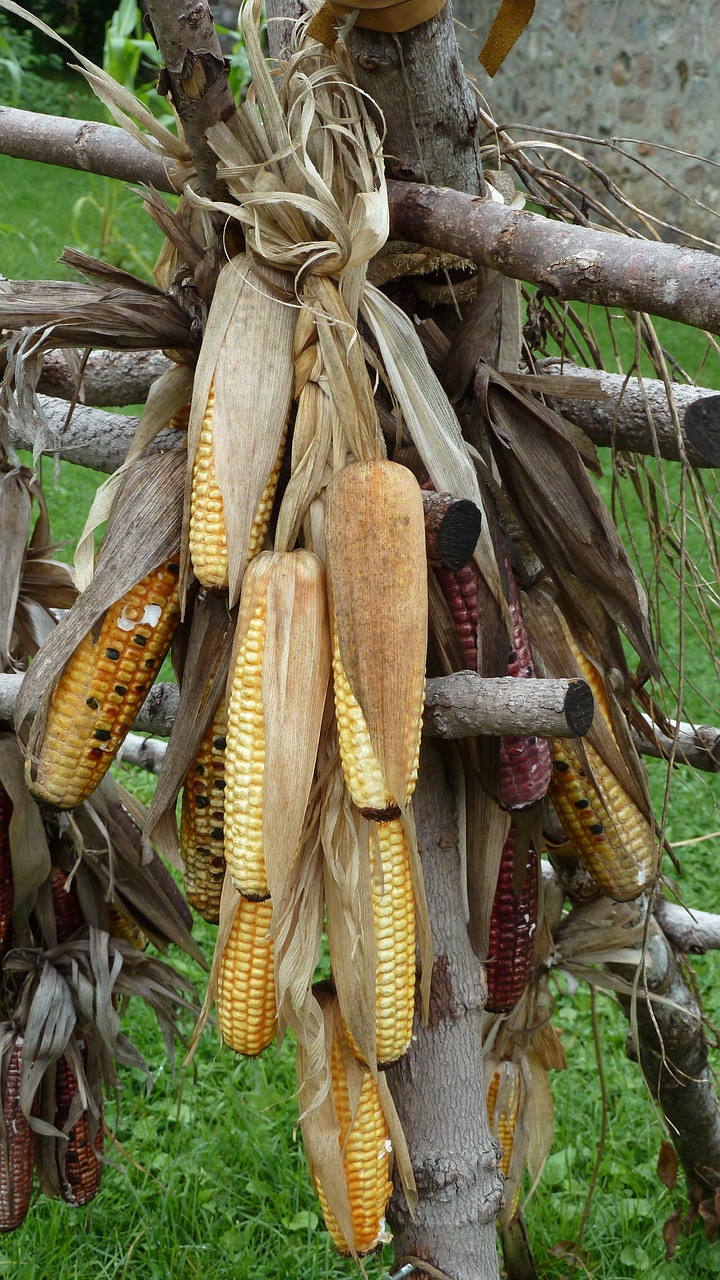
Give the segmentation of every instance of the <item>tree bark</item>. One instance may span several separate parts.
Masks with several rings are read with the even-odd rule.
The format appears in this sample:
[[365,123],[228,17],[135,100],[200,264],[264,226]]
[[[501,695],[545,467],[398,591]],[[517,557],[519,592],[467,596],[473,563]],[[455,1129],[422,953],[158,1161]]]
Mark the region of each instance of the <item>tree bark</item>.
[[485,678],[469,670],[428,681],[424,725],[425,734],[448,739],[471,737],[482,734],[553,738],[582,736],[589,730],[593,719],[594,701],[588,685],[581,679],[546,679],[518,680],[512,677]]
[[407,1139],[419,1193],[416,1217],[411,1218],[402,1194],[394,1195],[388,1215],[393,1228],[397,1264],[413,1256],[439,1269],[452,1280],[487,1280],[498,1275],[495,1220],[503,1201],[496,1151],[490,1138],[484,1094],[481,1033],[485,988],[483,971],[470,946],[465,926],[461,874],[449,790],[436,749],[424,744],[414,808],[433,936],[434,961],[428,1026],[416,1026],[414,1040],[405,1058],[388,1072],[389,1083]]
[[[130,355],[124,352],[100,350],[90,354],[83,368],[79,399],[83,405],[99,407],[143,404],[154,381],[172,367],[172,362],[159,351],[136,352]],[[51,351],[45,354],[43,365],[37,388],[40,393],[66,401],[76,399],[77,378],[64,353]]]
[[393,232],[407,240],[460,255],[513,278],[530,282],[552,297],[648,312],[715,332],[720,331],[720,259],[708,253],[680,246],[636,239],[598,230],[569,225],[524,211],[514,211],[489,200],[479,201],[462,192],[393,181],[388,184]]
[[[692,466],[715,467],[720,465],[720,397],[717,392],[683,384],[673,384],[672,393],[682,430],[680,441],[670,411],[664,382],[644,378],[641,384],[634,378],[581,367],[554,358],[540,362],[538,383],[531,375],[521,380],[528,390],[538,389],[551,396],[558,411],[584,431],[595,444],[648,455],[656,451],[665,459],[679,461],[682,450]],[[577,378],[597,385],[597,397],[580,398],[553,391],[552,377]],[[693,424],[691,413],[689,428],[685,418],[692,405],[701,405],[706,409],[703,433]]]
[[[56,447],[53,451],[62,459],[104,473],[113,473],[124,461],[139,418],[112,413],[82,405],[76,405],[68,422],[69,407],[67,402],[40,395],[38,399],[48,425],[55,436]],[[10,423],[10,441],[14,448],[32,450],[35,442],[35,432],[33,424],[12,416]],[[166,428],[157,435],[149,447],[149,452],[162,452],[184,445],[184,436],[182,432]]]
[[[682,974],[678,957],[654,919],[650,924],[644,971],[648,992],[664,998],[646,1001],[642,979],[638,985],[636,1002],[621,994],[618,999],[629,1021],[634,1011],[637,1022],[637,1043],[629,1036],[628,1055],[637,1059],[652,1096],[658,1103],[669,1125],[670,1136],[684,1171],[690,1194],[698,1187],[702,1196],[713,1195],[720,1185],[720,1110],[708,1058],[708,1044],[704,1033],[702,1013]],[[624,965],[607,966],[631,983],[635,980],[635,968]],[[638,910],[647,911],[647,903],[640,900]]]
[[676,740],[662,733],[647,720],[648,731],[653,736],[649,739],[642,735],[633,735],[636,746],[645,754],[654,758],[671,760],[675,763],[682,763],[705,772],[720,772],[720,728],[711,726],[693,726],[682,721],[672,727],[678,732]]
[[685,907],[659,896],[654,905],[654,916],[664,934],[673,947],[684,954],[703,954],[709,950],[720,949],[720,915]]

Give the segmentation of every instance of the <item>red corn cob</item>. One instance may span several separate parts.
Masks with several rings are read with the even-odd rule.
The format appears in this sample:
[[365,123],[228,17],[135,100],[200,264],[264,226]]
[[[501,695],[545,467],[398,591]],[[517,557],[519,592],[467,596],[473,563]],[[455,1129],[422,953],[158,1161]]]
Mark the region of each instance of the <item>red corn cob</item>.
[[[500,807],[509,810],[520,810],[532,807],[545,796],[552,774],[552,760],[548,742],[544,739],[508,736],[500,739],[498,766],[497,800]],[[508,602],[512,620],[512,647],[509,657],[507,675],[520,679],[535,679],[534,663],[520,606],[518,589],[509,565],[506,560],[509,587]]]
[[2,1103],[6,1137],[6,1142],[0,1142],[0,1232],[9,1232],[20,1226],[27,1214],[32,1193],[35,1139],[35,1135],[20,1108],[20,1090],[22,1071],[23,1035],[18,1035],[11,1053],[4,1084]]
[[520,897],[516,896],[513,886],[514,843],[515,835],[512,826],[502,851],[498,880],[491,915],[487,965],[486,969],[488,990],[486,1009],[494,1013],[506,1012],[513,1008],[525,990],[528,979],[537,923],[537,855],[533,845],[529,849],[524,881]]
[[56,921],[58,945],[69,941],[85,925],[85,920],[80,904],[74,882],[66,889],[68,876],[60,867],[53,867],[50,876],[51,892]]
[[472,561],[457,572],[441,568],[435,570],[440,585],[454,621],[457,634],[467,668],[477,672],[478,660],[478,617],[477,606],[479,585],[477,566]]
[[11,923],[14,895],[9,831],[13,808],[10,797],[0,781],[0,963],[6,954],[11,942]]
[[[59,1139],[56,1150],[61,1196],[65,1202],[74,1206],[82,1206],[90,1202],[98,1192],[102,1175],[102,1163],[99,1157],[102,1153],[104,1136],[102,1100],[101,1102],[99,1123],[93,1146],[90,1136],[88,1111],[84,1111],[69,1131],[66,1142]],[[65,1056],[58,1060],[56,1072],[56,1108],[55,1127],[62,1130],[68,1118],[71,1105],[77,1091],[77,1080]]]

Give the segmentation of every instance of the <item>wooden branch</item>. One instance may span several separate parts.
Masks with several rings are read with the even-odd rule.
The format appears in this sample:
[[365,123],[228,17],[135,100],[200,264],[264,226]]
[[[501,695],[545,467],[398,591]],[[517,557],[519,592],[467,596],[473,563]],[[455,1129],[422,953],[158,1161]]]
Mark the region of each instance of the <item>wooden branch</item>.
[[[91,353],[84,365],[79,399],[83,405],[97,407],[141,404],[145,402],[152,383],[172,366],[172,362],[159,351],[138,351],[130,355],[124,351],[99,350]],[[50,351],[45,354],[37,389],[41,393],[66,401],[75,399],[77,378],[66,356],[72,352]]]
[[152,184],[158,190],[172,193],[176,190],[172,180],[173,166],[148,151],[121,128],[96,122],[73,120],[0,106],[0,153],[14,158],[32,160],[118,179],[122,181]]
[[654,916],[669,942],[679,951],[685,954],[703,954],[709,950],[720,949],[720,915],[685,907],[659,896],[654,905]]
[[[644,994],[643,980],[639,983],[636,1002],[619,993],[619,1002],[629,1020],[636,1018],[637,1042],[628,1037],[628,1055],[638,1061],[651,1094],[658,1103],[669,1125],[670,1136],[684,1170],[690,1194],[698,1187],[702,1196],[711,1195],[720,1187],[720,1110],[708,1058],[708,1046],[703,1027],[703,1016],[694,996],[686,984],[673,949],[656,920],[651,920],[643,970],[648,992],[663,997],[649,1003]],[[633,983],[636,975],[634,967],[626,965],[608,965],[609,969]],[[639,899],[637,906],[640,920],[647,911],[647,900]]]
[[[589,688],[583,680],[518,680],[510,678],[486,679],[470,671],[428,681],[424,729],[427,737],[457,738],[487,734],[554,737],[571,737],[584,734],[591,725],[594,703]],[[153,687],[134,724],[134,728],[163,737],[169,735],[177,705],[177,685],[170,683],[158,683]],[[0,674],[0,720],[12,720],[15,700],[22,676]]]
[[479,125],[478,100],[464,72],[455,36],[452,0],[435,17],[396,36],[353,27],[345,37],[358,84],[379,107],[383,117],[386,172],[393,178],[449,186],[475,194],[485,191],[478,139],[484,129]]
[[388,185],[392,231],[404,239],[467,257],[502,274],[534,284],[551,296],[648,312],[715,332],[720,331],[720,258],[698,250],[569,225],[524,211],[514,211],[489,200],[481,200],[451,189],[390,181]]
[[482,515],[479,507],[469,500],[455,498],[452,494],[423,491],[427,556],[429,561],[437,563],[452,571],[456,571],[465,566],[472,557],[480,534]]
[[223,198],[228,193],[225,184],[217,179],[217,157],[207,143],[206,132],[209,127],[230,118],[235,112],[235,105],[228,79],[228,69],[215,27],[211,10],[205,0],[146,0],[147,23],[162,56],[164,67],[159,83],[160,93],[169,91],[181,122],[203,192],[211,198]]
[[[463,256],[517,279],[524,280],[559,298],[642,310],[716,332],[720,331],[720,259],[701,251],[572,226],[529,213],[512,211],[498,204],[446,188],[436,188],[391,180],[388,185],[392,235]],[[161,190],[174,189],[160,162],[151,171],[144,148],[128,139],[119,128],[54,118],[0,107],[0,153],[104,173],[134,181],[150,181]],[[69,142],[85,125],[93,131],[75,151]],[[17,118],[31,116],[40,139],[28,142],[28,125]]]
[[[595,444],[648,455],[654,455],[653,426],[660,456],[675,461],[680,460],[680,444],[670,412],[664,383],[655,379],[643,379],[642,385],[634,378],[581,367],[553,358],[541,362],[539,376],[510,376],[509,380],[531,391],[536,390],[552,396],[558,411],[582,429]],[[720,465],[720,397],[715,391],[673,383],[673,395],[681,427],[682,444],[689,462],[697,467],[715,467]],[[597,386],[596,398],[577,397],[560,386],[560,381],[568,378]],[[558,379],[558,392],[553,389],[553,378]]]
[[428,681],[424,725],[426,735],[452,739],[475,736],[482,734],[550,737],[573,737],[585,735],[592,723],[595,702],[585,680],[544,679],[520,680],[510,677],[484,678],[471,671],[466,671]]
[[167,742],[158,738],[144,737],[131,732],[126,737],[116,757],[116,763],[128,763],[142,768],[151,773],[159,773],[167,748]]
[[[56,448],[44,450],[62,459],[104,473],[113,473],[124,461],[138,422],[137,418],[76,404],[68,424],[68,406],[66,402],[41,395],[38,399],[51,430],[54,434]],[[33,450],[35,442],[35,429],[33,424],[13,416],[10,421],[10,443],[17,449]],[[163,429],[149,447],[149,452],[162,452],[182,446],[184,442],[184,433],[171,429]]]
[[465,923],[461,874],[451,800],[438,751],[426,743],[423,748],[414,810],[433,938],[434,961],[428,1026],[416,1025],[411,1046],[402,1060],[388,1071],[388,1079],[407,1140],[420,1198],[413,1218],[402,1196],[396,1192],[387,1214],[393,1228],[395,1258],[419,1257],[457,1280],[487,1280],[498,1275],[494,1221],[503,1201],[496,1155],[489,1133],[484,1094],[481,1023],[485,991],[482,969],[470,946]]
[[645,717],[652,738],[648,740],[644,735],[633,735],[636,746],[647,756],[668,760],[672,758],[675,763],[686,764],[705,772],[720,772],[720,728],[711,726],[693,726],[684,722],[679,722],[677,742],[673,756],[673,738],[663,734]]

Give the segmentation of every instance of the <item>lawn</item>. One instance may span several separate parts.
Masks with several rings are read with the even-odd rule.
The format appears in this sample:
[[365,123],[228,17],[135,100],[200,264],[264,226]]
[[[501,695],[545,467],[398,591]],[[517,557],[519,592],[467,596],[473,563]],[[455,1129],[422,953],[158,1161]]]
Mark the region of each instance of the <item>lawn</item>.
[[[123,1071],[117,1123],[109,1107],[117,1141],[98,1199],[84,1212],[42,1199],[34,1204],[24,1227],[0,1243],[0,1274],[20,1280],[158,1279],[251,1280],[299,1276],[303,1280],[326,1280],[358,1274],[353,1263],[338,1258],[322,1227],[299,1140],[295,1142],[294,1055],[290,1043],[253,1061],[240,1061],[221,1048],[213,1030],[203,1036],[193,1069],[170,1072],[159,1037],[143,1008],[130,1009],[131,1030],[154,1067],[155,1083],[148,1099],[139,1076]],[[720,1273],[720,1251],[710,1248],[697,1230],[681,1246],[671,1267],[663,1263],[662,1223],[683,1201],[665,1189],[654,1171],[662,1134],[636,1069],[625,1060],[626,1022],[607,996],[598,998],[610,1132],[584,1236],[588,1272],[609,1280],[691,1280]],[[98,251],[102,240],[98,207],[112,190],[111,240],[103,247],[132,270],[151,262],[160,238],[133,198],[118,185],[0,157],[0,273],[12,278],[61,276],[55,260],[66,243]],[[577,1236],[600,1134],[601,1092],[592,1039],[589,996],[583,988],[571,997],[561,984],[555,1013],[568,1056],[568,1072],[555,1078],[556,1130],[554,1147],[541,1186],[527,1210],[541,1275],[560,1280],[571,1273],[561,1245]],[[677,770],[667,824],[670,839],[682,840],[720,829],[720,779],[688,778]],[[68,540],[62,555],[70,557],[98,478],[64,463],[55,488],[52,463],[45,461],[43,475],[55,537]],[[689,903],[720,910],[716,871],[719,837],[688,849],[682,889]],[[661,323],[661,339],[693,374],[704,363],[705,346],[692,331]],[[709,1016],[720,1018],[720,964],[710,955],[695,962]],[[691,683],[714,697],[717,683],[712,662],[700,646],[693,646],[688,663]],[[628,505],[641,564],[649,552],[638,506],[627,484]],[[678,623],[668,602],[664,622],[669,653],[678,653]],[[654,800],[661,801],[667,770],[654,762],[649,769]],[[704,717],[706,704],[700,694],[689,695],[684,714]],[[121,775],[147,794],[149,779],[125,768]],[[666,468],[671,501],[678,501],[676,468]],[[178,964],[203,988],[202,972],[180,957]],[[210,955],[213,930],[199,922],[198,935]],[[382,1258],[365,1264],[370,1280],[384,1272]],[[630,331],[620,339],[624,358],[632,357],[633,341]],[[708,376],[720,387],[716,365],[707,365]]]

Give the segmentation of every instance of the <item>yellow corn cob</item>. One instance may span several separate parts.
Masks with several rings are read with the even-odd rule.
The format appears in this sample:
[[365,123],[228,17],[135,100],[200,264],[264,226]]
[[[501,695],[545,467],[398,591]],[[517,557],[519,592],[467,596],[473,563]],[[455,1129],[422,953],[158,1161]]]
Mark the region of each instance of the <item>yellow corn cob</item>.
[[[496,1071],[492,1077],[488,1089],[487,1100],[489,1121],[491,1134],[498,1139],[502,1148],[500,1163],[500,1170],[504,1180],[508,1179],[513,1149],[514,1137],[520,1110],[520,1084],[517,1068],[506,1063],[506,1069],[512,1069],[512,1084],[504,1088],[500,1098],[500,1071]],[[514,1217],[519,1199],[520,1190],[519,1185],[513,1199],[510,1217]]]
[[229,936],[221,957],[217,995],[217,1021],[223,1040],[233,1050],[247,1056],[257,1056],[273,1041],[276,1027],[276,1004],[274,978],[274,945],[269,936],[272,908],[270,900],[256,903],[241,897]]
[[372,872],[372,902],[377,954],[376,981],[376,1049],[378,1064],[386,1064],[395,1061],[407,1050],[412,1034],[415,997],[415,921],[414,898],[406,836],[400,819],[380,824],[370,829],[370,852]]
[[[215,469],[213,437],[214,383],[211,383],[205,414],[193,466],[189,544],[191,558],[195,575],[204,587],[225,590],[228,585],[228,556],[224,517],[224,504]],[[269,476],[257,510],[251,531],[247,557],[248,564],[261,549],[271,514],[281,463],[286,435],[284,431],[276,462]]]
[[648,823],[596,751],[586,742],[585,749],[600,795],[592,785],[578,755],[566,740],[552,741],[553,771],[549,794],[570,844],[605,894],[619,901],[633,900],[643,891],[656,869],[655,843]]
[[388,1129],[375,1082],[369,1072],[365,1074],[353,1120],[340,1034],[336,1020],[331,1055],[333,1097],[340,1130],[339,1138],[350,1204],[353,1233],[352,1241],[346,1240],[329,1206],[321,1180],[316,1177],[316,1189],[327,1229],[337,1248],[345,1254],[354,1249],[359,1256],[374,1250],[381,1242],[385,1227],[385,1211],[392,1189],[389,1173],[390,1142]]
[[252,613],[238,654],[228,706],[228,748],[226,754],[225,827],[225,855],[229,874],[236,888],[248,898],[261,899],[268,897],[262,827],[265,745],[264,719],[261,694],[262,666],[265,637],[266,597],[263,584],[258,593],[260,597]]
[[[333,631],[333,669],[335,709],[341,760],[347,787],[353,801],[366,818],[381,822],[399,818],[401,810],[395,798],[391,796],[385,785],[380,765],[372,749],[370,737],[362,710],[352,692],[341,660],[336,629]],[[419,750],[407,799],[412,793],[417,776]]]
[[61,674],[52,696],[36,761],[28,757],[25,776],[31,793],[39,802],[58,809],[74,809],[95,789],[110,766],[160,668],[180,619],[178,595],[178,563],[164,562],[109,608],[97,634],[90,632],[80,643]]
[[226,703],[222,700],[201,746],[197,757],[186,778],[182,801],[180,829],[180,851],[183,862],[185,891],[190,904],[210,923],[218,923],[221,891],[225,872],[224,839],[225,752],[227,728]]
[[148,938],[140,926],[135,923],[126,913],[111,904],[109,908],[109,929],[111,937],[117,938],[126,942],[137,951],[144,951],[148,945]]

